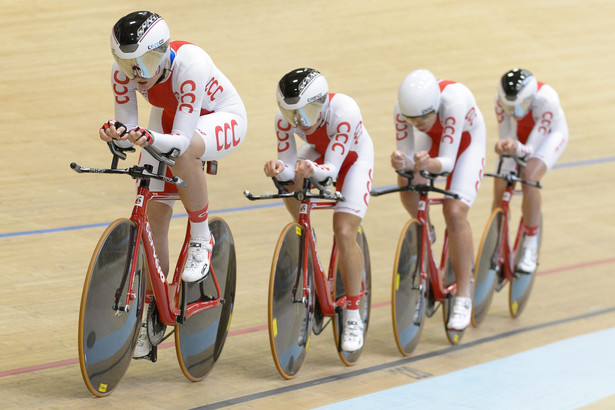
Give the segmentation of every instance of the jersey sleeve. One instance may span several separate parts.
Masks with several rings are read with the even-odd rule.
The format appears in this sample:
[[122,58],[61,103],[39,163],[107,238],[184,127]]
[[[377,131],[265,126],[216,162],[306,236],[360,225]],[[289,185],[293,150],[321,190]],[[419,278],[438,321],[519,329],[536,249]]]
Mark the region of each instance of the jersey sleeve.
[[[138,106],[136,92],[136,84],[128,78],[120,69],[116,62],[114,63],[111,70],[111,84],[114,97],[114,104],[115,120],[120,122],[125,125],[128,131],[138,125]],[[131,147],[133,144],[127,141],[115,141],[117,145],[123,148]]]
[[563,115],[563,111],[560,108],[559,96],[551,86],[544,85],[540,90],[532,104],[532,111],[535,124],[528,137],[526,144],[522,147],[525,155],[528,156],[535,152],[538,148],[538,144],[542,141],[545,136],[551,133],[553,127],[560,120],[559,115]]
[[168,81],[173,81],[172,87],[178,102],[173,122],[171,135],[154,132],[154,146],[163,152],[168,152],[174,148],[179,148],[181,155],[187,149],[194,134],[201,114],[201,107],[203,102],[207,80],[211,77],[214,66],[208,55],[202,50],[196,46],[186,45],[179,50],[175,58],[172,78]]
[[498,124],[498,132],[500,140],[509,139],[517,139],[513,128],[511,116],[507,115],[501,106],[497,93],[494,99],[494,108],[496,117]]
[[294,180],[295,174],[295,165],[297,158],[297,148],[292,126],[286,121],[280,111],[278,110],[275,118],[275,122],[274,126],[276,134],[278,160],[284,164],[284,169],[278,176],[278,180],[285,181]]
[[413,158],[415,150],[413,127],[407,122],[401,113],[398,102],[396,102],[394,109],[394,119],[393,117],[396,135],[396,149],[404,153],[408,159],[407,167],[412,167],[414,164]]
[[442,135],[440,141],[438,156],[435,158],[441,162],[441,172],[452,172],[455,165],[456,160],[461,141],[466,114],[469,109],[465,97],[462,93],[462,88],[458,87],[448,86],[442,94],[441,112],[438,114],[442,125]]
[[336,179],[342,164],[355,144],[359,143],[363,129],[362,117],[357,103],[351,98],[342,94],[337,94],[331,99],[329,108],[326,113],[327,133],[330,137],[330,141],[325,152],[323,165],[314,164],[314,177],[318,180],[322,181],[330,177]]

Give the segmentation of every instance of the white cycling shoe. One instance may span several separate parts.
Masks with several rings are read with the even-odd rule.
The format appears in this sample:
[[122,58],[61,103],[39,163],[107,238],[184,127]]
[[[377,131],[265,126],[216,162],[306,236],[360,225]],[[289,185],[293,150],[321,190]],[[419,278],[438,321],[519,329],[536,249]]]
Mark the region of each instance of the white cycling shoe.
[[212,252],[215,242],[213,235],[211,235],[209,240],[201,238],[191,238],[190,240],[188,254],[183,273],[182,274],[182,280],[186,282],[195,282],[200,281],[206,278],[209,272]]
[[526,273],[531,273],[535,271],[537,267],[537,245],[535,241],[531,241],[526,238],[524,245],[521,251],[521,256],[517,265],[516,270]]
[[347,310],[342,335],[341,350],[347,352],[353,352],[362,348],[363,344],[363,332],[364,328],[363,323],[357,311],[356,313],[349,316]]
[[461,331],[465,329],[469,325],[471,321],[472,303],[472,299],[468,297],[455,297],[453,309],[446,327],[450,330]]
[[148,356],[151,350],[152,346],[151,342],[150,342],[147,330],[146,324],[142,324],[140,329],[136,347],[133,353],[133,358],[137,359],[142,358]]

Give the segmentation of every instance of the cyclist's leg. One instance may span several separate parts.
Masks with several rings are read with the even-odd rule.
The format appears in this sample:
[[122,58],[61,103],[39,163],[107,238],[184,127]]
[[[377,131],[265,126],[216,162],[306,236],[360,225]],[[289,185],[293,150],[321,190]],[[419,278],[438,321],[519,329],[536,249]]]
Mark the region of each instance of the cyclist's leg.
[[361,248],[357,241],[357,234],[362,220],[366,213],[369,201],[373,166],[373,151],[370,146],[365,150],[359,153],[359,159],[345,172],[339,172],[337,188],[341,191],[346,201],[337,203],[334,214],[333,221],[334,236],[338,250],[338,266],[347,299],[341,347],[344,351],[350,352],[360,350],[362,346],[365,327],[360,309],[360,296],[365,266],[364,256]]
[[449,237],[449,251],[448,256],[456,279],[457,291],[454,307],[450,316],[447,327],[456,330],[463,330],[471,322],[471,306],[472,288],[471,283],[473,276],[473,256],[472,233],[467,217],[468,212],[476,197],[482,178],[485,160],[484,144],[478,137],[476,143],[472,142],[464,152],[457,159],[454,172],[450,175],[447,188],[458,195],[460,199],[445,198],[443,202],[443,211]]
[[469,210],[476,198],[483,174],[485,158],[484,145],[471,143],[468,147],[457,159],[453,173],[449,177],[447,188],[458,195],[460,199],[445,198],[443,202],[443,211],[449,237],[449,257],[457,279],[457,296],[471,297],[472,292],[470,283],[472,276],[473,252],[471,228],[467,219]]
[[[531,227],[535,226],[540,222],[541,202],[541,193],[539,188],[525,184],[522,184],[523,195],[522,204],[523,221],[525,225]],[[526,167],[522,170],[521,177],[531,182],[538,182],[546,174],[547,170],[546,164],[542,160],[535,158],[530,158],[527,162]]]
[[361,288],[363,265],[363,257],[361,249],[356,240],[356,234],[360,225],[362,220],[360,217],[344,212],[334,212],[333,223],[335,239],[338,249],[338,267],[340,270],[344,287],[347,296],[356,296],[360,294]]
[[245,137],[247,126],[247,122],[243,116],[227,112],[217,112],[202,116],[198,121],[196,130],[187,149],[180,157],[176,158],[176,163],[172,170],[173,174],[178,176],[186,181],[186,187],[178,187],[178,191],[189,216],[191,231],[190,247],[185,269],[182,278],[190,282],[202,280],[208,274],[210,261],[215,239],[209,230],[208,219],[208,210],[209,204],[206,178],[202,166],[202,161],[215,160],[226,156],[233,152],[238,147]]
[[168,234],[173,212],[172,204],[166,202],[156,201],[150,201],[148,205],[147,213],[158,258],[163,272],[168,275],[170,267],[169,254],[169,247]]
[[467,217],[470,207],[461,201],[450,198],[445,198],[443,202],[443,208],[449,239],[449,255],[453,270],[457,279],[457,296],[466,297],[471,297],[471,288],[470,283],[472,276],[472,259],[473,255],[472,232]]

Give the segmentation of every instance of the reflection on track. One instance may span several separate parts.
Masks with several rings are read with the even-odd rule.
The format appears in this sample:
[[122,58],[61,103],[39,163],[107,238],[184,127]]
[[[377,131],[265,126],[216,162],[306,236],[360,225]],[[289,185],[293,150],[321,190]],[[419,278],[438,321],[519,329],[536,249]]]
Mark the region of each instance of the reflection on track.
[[382,364],[341,374],[333,375],[296,384],[243,396],[210,404],[205,406],[198,407],[195,409],[215,409],[249,402],[255,400],[309,388],[327,383],[334,382],[384,370],[406,365],[410,363],[417,362],[449,353],[455,351],[462,350],[529,332],[556,326],[566,323],[585,320],[591,318],[604,315],[615,312],[615,307],[595,312],[521,328],[511,331],[502,333],[481,339],[419,355],[405,358]]

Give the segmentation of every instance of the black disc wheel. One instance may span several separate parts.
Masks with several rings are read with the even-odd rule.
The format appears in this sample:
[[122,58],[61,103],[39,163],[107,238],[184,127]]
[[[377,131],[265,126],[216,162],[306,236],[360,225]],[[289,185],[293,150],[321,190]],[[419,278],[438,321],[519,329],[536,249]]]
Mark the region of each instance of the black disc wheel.
[[[131,362],[140,327],[144,299],[145,281],[144,254],[142,245],[139,248],[136,262],[134,279],[130,288],[130,274],[136,245],[140,244],[135,223],[127,219],[120,219],[113,222],[102,235],[93,254],[85,279],[80,306],[78,342],[80,368],[85,383],[90,392],[100,397],[109,395],[115,388],[127,370]],[[126,306],[128,293],[132,293],[137,297]]]
[[[222,351],[230,325],[234,303],[236,280],[236,260],[234,240],[230,229],[226,222],[219,218],[211,218],[209,224],[211,233],[215,239],[215,244],[212,252],[211,271],[206,279],[199,282],[191,283],[182,282],[182,297],[187,305],[194,302],[215,300],[220,296],[220,304],[202,311],[188,318],[175,326],[175,342],[177,357],[183,373],[190,381],[199,381],[205,378],[213,368]],[[220,295],[218,295],[214,281],[214,276],[217,281],[220,289]]]
[[473,326],[477,327],[485,318],[493,298],[498,278],[497,273],[499,269],[499,261],[501,240],[501,236],[503,232],[504,214],[501,208],[497,208],[491,215],[484,230],[478,250],[477,257],[474,268],[474,293],[473,298],[472,321]]
[[310,290],[308,299],[304,299],[303,289],[305,273],[302,266],[305,236],[304,230],[299,224],[291,223],[286,226],[281,233],[274,252],[270,276],[268,300],[268,330],[271,350],[275,365],[279,373],[286,379],[291,379],[295,377],[304,363],[309,345],[311,333],[311,315],[313,311],[313,299],[315,295],[312,279],[312,261],[308,254],[308,286]]
[[393,272],[392,289],[392,310],[393,332],[398,349],[403,356],[411,355],[418,343],[422,332],[425,314],[425,307],[429,280],[421,281],[421,255],[423,251],[421,238],[423,226],[418,220],[414,219],[406,223],[402,231],[398,242]]

